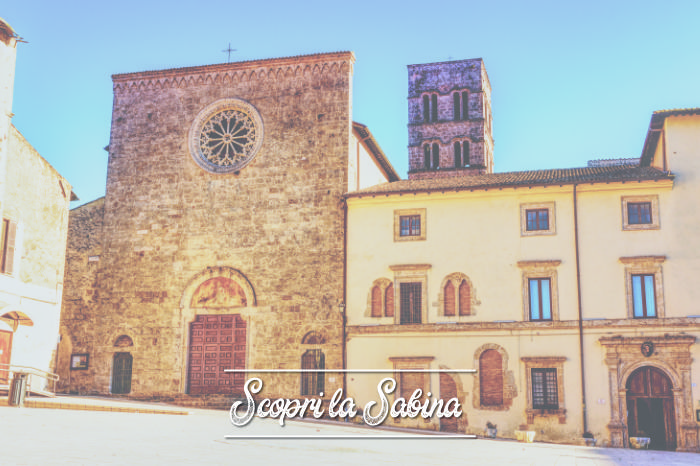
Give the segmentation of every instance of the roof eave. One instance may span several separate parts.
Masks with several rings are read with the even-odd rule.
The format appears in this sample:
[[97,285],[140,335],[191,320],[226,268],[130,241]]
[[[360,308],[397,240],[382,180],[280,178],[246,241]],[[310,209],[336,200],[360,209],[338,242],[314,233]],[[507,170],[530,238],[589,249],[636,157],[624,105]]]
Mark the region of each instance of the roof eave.
[[632,183],[653,182],[668,181],[673,182],[675,175],[669,173],[662,177],[643,179],[618,179],[595,181],[588,181],[554,182],[548,183],[544,182],[520,184],[509,184],[505,183],[501,184],[465,186],[445,187],[411,189],[392,191],[374,191],[350,192],[345,194],[346,199],[351,198],[374,197],[382,196],[387,197],[391,195],[420,194],[429,194],[439,192],[452,192],[502,190],[508,188],[518,189],[519,188],[528,188],[528,189],[541,187],[543,188],[556,186],[609,184],[616,183],[627,184]]
[[366,125],[357,122],[353,122],[353,131],[358,139],[363,145],[369,154],[371,155],[377,166],[389,182],[400,181],[401,179],[379,145],[371,132]]

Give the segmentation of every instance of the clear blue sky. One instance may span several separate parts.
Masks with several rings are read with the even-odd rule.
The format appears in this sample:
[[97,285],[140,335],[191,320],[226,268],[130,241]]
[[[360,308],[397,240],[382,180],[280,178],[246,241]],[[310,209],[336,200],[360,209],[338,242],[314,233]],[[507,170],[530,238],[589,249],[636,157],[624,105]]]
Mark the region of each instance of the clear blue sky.
[[319,1],[177,1],[121,0],[117,2],[61,0],[43,1],[22,0],[2,3],[0,14],[28,43],[18,45],[13,123],[44,157],[71,182],[82,203],[104,195],[105,184],[112,101],[111,74],[225,62],[228,43],[238,50],[231,60],[246,60],[345,50],[356,52],[352,119],[368,125],[401,176],[407,176],[407,64],[483,57],[492,85],[496,171],[583,166],[590,158],[639,157],[652,110],[700,106],[700,2],[696,1],[547,1],[414,1],[390,2],[358,0],[349,2]]

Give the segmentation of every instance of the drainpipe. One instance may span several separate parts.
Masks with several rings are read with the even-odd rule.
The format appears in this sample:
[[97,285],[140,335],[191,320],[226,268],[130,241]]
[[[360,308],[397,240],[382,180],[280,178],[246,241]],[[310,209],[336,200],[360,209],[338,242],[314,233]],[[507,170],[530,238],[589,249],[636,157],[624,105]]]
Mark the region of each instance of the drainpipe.
[[347,199],[342,199],[342,206],[344,218],[343,225],[343,270],[342,301],[341,305],[342,329],[342,388],[345,395],[347,398],[347,372],[345,371],[347,364],[346,327],[347,323],[346,313],[347,307],[347,246],[348,242],[347,238],[348,228],[348,210]]
[[573,184],[573,201],[574,223],[575,258],[576,264],[577,288],[578,312],[579,353],[580,357],[580,372],[582,396],[581,402],[582,408],[582,424],[584,433],[588,431],[586,396],[586,383],[584,361],[583,321],[582,312],[581,287],[579,250],[578,229],[577,194],[577,184]]

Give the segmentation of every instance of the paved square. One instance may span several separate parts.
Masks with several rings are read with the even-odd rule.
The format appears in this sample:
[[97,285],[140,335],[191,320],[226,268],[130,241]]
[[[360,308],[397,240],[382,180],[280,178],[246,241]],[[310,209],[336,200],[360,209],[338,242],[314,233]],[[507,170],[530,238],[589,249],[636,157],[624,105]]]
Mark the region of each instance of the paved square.
[[391,435],[390,431],[324,423],[290,422],[282,429],[276,421],[255,419],[246,428],[236,428],[229,423],[227,411],[193,410],[186,416],[0,407],[0,443],[4,446],[0,462],[4,465],[84,465],[223,464],[263,464],[271,462],[293,465],[331,464],[348,465],[398,464],[449,465],[457,464],[520,465],[697,465],[700,461],[700,454],[579,447],[547,444],[526,444],[501,440],[458,440],[416,435],[415,440],[360,439],[356,440],[312,439],[248,440],[237,439],[225,440],[225,435],[377,435]]

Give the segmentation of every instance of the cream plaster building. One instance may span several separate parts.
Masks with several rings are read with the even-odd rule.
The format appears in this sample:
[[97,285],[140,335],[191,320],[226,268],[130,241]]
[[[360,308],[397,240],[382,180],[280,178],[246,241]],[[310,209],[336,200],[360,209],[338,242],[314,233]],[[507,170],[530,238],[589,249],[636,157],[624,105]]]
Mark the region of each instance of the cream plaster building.
[[[497,426],[498,435],[513,438],[518,430],[535,431],[538,439],[559,442],[577,442],[588,430],[602,445],[627,447],[629,437],[652,437],[652,448],[697,451],[700,367],[700,289],[692,283],[700,271],[700,212],[696,201],[700,196],[700,109],[660,111],[653,114],[641,158],[633,165],[611,162],[585,168],[493,173],[490,146],[490,88],[484,71],[480,79],[464,79],[454,68],[484,65],[470,60],[409,67],[409,178],[348,193],[347,368],[369,369],[446,369],[428,374],[396,372],[397,394],[407,397],[418,387],[444,399],[457,396],[465,414],[459,419],[386,421],[425,428],[482,434],[488,422]],[[362,404],[377,399],[377,374],[351,374],[347,391]],[[477,161],[464,158],[463,141],[480,144]],[[461,104],[462,95],[470,95],[468,113]],[[477,373],[448,372],[475,368]]]
[[9,384],[9,371],[27,371],[35,373],[31,377],[31,388],[38,390],[54,388],[48,383],[51,376],[45,373],[54,371],[63,283],[69,202],[75,198],[70,185],[49,163],[44,160],[11,123],[16,47],[20,38],[4,20],[0,19],[0,217],[2,221],[0,236],[0,386]]

